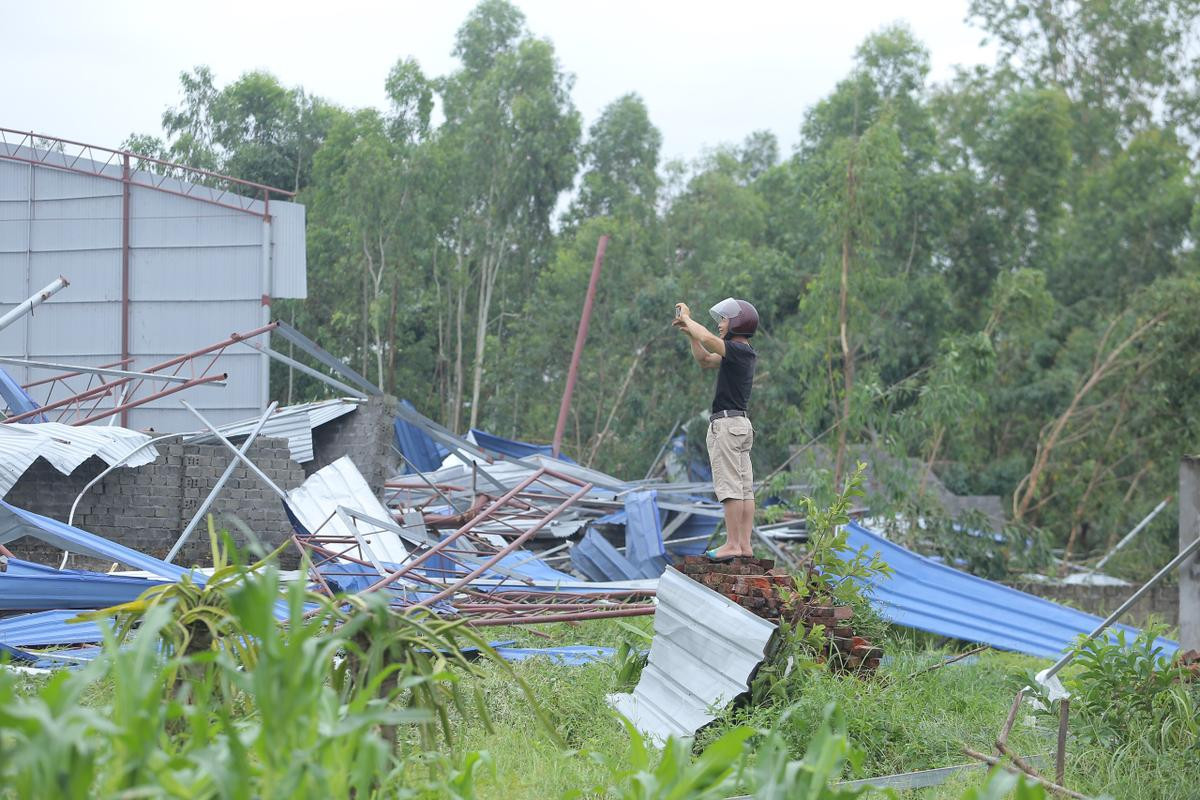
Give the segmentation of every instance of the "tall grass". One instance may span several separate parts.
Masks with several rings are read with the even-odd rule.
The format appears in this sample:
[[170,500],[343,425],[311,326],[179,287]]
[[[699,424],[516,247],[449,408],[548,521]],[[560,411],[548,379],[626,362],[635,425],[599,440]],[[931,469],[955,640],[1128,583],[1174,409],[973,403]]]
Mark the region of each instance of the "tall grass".
[[[464,652],[468,642],[487,658],[495,656],[473,633],[435,618],[393,615],[378,601],[352,606],[319,600],[294,583],[283,596],[288,619],[281,625],[274,613],[281,595],[277,572],[268,565],[223,584],[219,614],[218,637],[188,637],[206,647],[171,647],[181,634],[180,617],[196,620],[195,586],[180,586],[176,597],[161,592],[138,609],[140,625],[123,643],[109,630],[99,657],[78,672],[59,672],[31,692],[11,673],[0,670],[0,795],[23,798],[223,798],[280,797],[365,798],[410,795],[442,796],[468,791],[482,759],[460,751],[448,723],[451,715],[472,713],[488,725],[482,696],[462,689],[463,678],[479,671]],[[524,725],[534,729],[543,724],[527,705]]]

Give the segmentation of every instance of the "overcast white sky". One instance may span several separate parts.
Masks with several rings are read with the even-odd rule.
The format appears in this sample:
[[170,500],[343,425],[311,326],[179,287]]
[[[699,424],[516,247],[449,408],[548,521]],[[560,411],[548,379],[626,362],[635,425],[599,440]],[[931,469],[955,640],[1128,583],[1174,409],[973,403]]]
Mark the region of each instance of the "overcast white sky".
[[[445,74],[456,66],[450,55],[455,31],[475,3],[471,0],[291,2],[213,0],[183,3],[166,0],[57,0],[6,4],[2,15],[6,35],[0,63],[8,79],[0,85],[0,125],[115,147],[131,132],[159,134],[162,110],[179,101],[178,73],[199,64],[211,65],[220,86],[249,70],[266,69],[288,86],[298,85],[346,107],[385,106],[383,83],[390,67],[399,57],[414,56],[429,75]],[[778,135],[786,154],[795,141],[804,110],[830,91],[848,71],[856,46],[870,33],[895,20],[905,20],[931,51],[934,81],[950,77],[954,64],[992,63],[994,50],[980,45],[983,32],[965,23],[967,0],[884,0],[867,2],[658,0],[608,0],[602,3],[561,0],[517,0],[533,33],[552,39],[563,67],[577,77],[573,96],[587,126],[607,103],[629,90],[640,92],[664,138],[664,158],[698,156],[707,146],[739,141],[752,130],[768,128]]]

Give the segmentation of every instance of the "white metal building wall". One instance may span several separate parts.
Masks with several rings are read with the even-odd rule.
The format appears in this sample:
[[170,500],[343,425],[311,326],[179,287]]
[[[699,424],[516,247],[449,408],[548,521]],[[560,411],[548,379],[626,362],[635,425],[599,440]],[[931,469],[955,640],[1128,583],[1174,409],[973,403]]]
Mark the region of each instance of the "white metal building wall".
[[[271,224],[264,235],[262,201],[245,202],[246,212],[203,201],[217,191],[166,180],[163,187],[196,194],[186,198],[137,184],[130,187],[130,296],[129,351],[135,371],[263,324],[263,237],[270,235],[270,293],[275,297],[306,297],[304,206],[275,200],[270,203]],[[71,284],[25,318],[0,332],[0,355],[95,366],[121,359],[122,186],[119,167],[95,168],[117,180],[9,160],[0,146],[0,314],[62,274]],[[229,348],[212,370],[230,374],[225,387],[199,386],[130,410],[128,426],[166,431],[196,429],[196,420],[178,404],[184,397],[217,424],[240,420],[266,406],[264,357],[242,344]],[[45,371],[13,367],[9,372],[22,384],[48,375]],[[40,403],[68,394],[61,389],[48,396],[46,387],[35,387],[30,393]]]

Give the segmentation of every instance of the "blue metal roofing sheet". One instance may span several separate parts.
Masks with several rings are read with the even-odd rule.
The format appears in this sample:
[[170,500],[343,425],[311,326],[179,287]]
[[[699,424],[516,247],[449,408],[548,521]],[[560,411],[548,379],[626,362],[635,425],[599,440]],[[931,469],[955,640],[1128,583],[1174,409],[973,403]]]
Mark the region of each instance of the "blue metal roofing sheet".
[[595,581],[620,580],[634,580],[642,577],[641,571],[596,531],[589,528],[584,535],[570,550],[572,564],[589,579]]
[[147,589],[165,583],[143,578],[78,571],[57,571],[46,567],[44,572],[19,568],[15,572],[11,561],[8,570],[0,575],[0,611],[25,611],[63,609],[92,609],[106,607],[134,600]]
[[[1042,657],[1055,658],[1072,646],[1079,635],[1089,633],[1099,625],[1101,618],[951,568],[899,546],[855,523],[846,526],[849,547],[855,550],[865,546],[868,552],[876,553],[895,570],[893,576],[872,578],[869,582],[875,600],[882,614],[893,623],[933,633]],[[1179,648],[1176,642],[1161,637],[1156,642],[1168,657]],[[1134,634],[1137,629],[1117,625]]]
[[640,577],[659,577],[668,564],[662,538],[661,513],[657,505],[657,492],[653,490],[630,492],[625,499],[626,521],[626,558],[641,571]]
[[[524,458],[537,455],[552,457],[552,446],[531,443],[509,439],[474,428],[470,428],[470,433],[476,444],[482,449],[502,455],[517,458]],[[559,453],[558,460],[573,464],[577,462]]]
[[99,626],[92,622],[67,623],[80,613],[74,610],[53,610],[20,615],[0,619],[0,643],[15,647],[97,643],[103,639]]
[[[396,445],[408,462],[422,472],[434,471],[440,468],[449,451],[437,443],[421,428],[397,416],[394,423],[395,431]],[[400,403],[407,409],[415,411],[415,407],[409,401],[401,399]],[[405,473],[411,471],[411,466],[406,464]]]
[[[39,406],[29,395],[4,369],[0,368],[0,394],[12,415],[22,414],[37,409]],[[40,422],[45,422],[45,415],[39,415],[22,421],[27,423]]]
[[[172,580],[177,580],[190,571],[151,557],[132,549],[50,518],[14,506],[0,500],[0,545],[25,536],[31,536],[60,549],[120,563]],[[198,583],[204,583],[203,576],[196,575],[192,578]]]

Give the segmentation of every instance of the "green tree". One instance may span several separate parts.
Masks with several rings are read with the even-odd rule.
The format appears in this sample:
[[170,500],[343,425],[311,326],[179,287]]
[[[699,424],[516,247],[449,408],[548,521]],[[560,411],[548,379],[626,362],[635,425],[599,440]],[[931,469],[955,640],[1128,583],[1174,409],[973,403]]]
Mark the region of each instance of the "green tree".
[[502,0],[488,0],[473,10],[459,32],[454,53],[462,60],[462,69],[441,82],[442,107],[446,118],[439,132],[440,161],[448,172],[444,187],[456,210],[444,235],[450,247],[455,291],[453,309],[456,353],[450,419],[455,428],[461,424],[466,379],[463,361],[463,327],[469,289],[474,286],[474,327],[469,426],[479,423],[485,381],[484,368],[496,297],[510,287],[499,282],[507,272],[515,271],[509,283],[514,290],[528,282],[534,251],[550,237],[549,219],[560,193],[570,186],[576,170],[580,120],[569,96],[570,79],[561,71],[550,43],[527,35],[520,12]]

